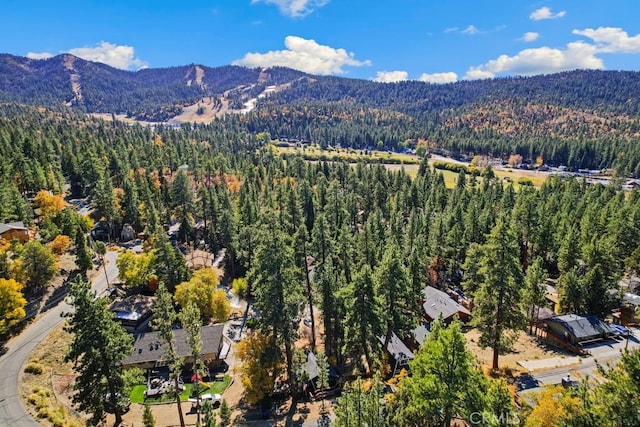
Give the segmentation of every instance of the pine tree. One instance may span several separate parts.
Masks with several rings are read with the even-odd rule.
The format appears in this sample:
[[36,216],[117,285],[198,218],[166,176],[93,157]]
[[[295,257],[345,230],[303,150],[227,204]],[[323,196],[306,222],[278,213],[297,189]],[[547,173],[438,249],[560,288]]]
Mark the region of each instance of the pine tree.
[[388,246],[382,261],[373,274],[376,287],[376,292],[382,303],[382,316],[385,336],[383,349],[386,349],[393,332],[402,337],[415,327],[418,317],[417,297],[412,295],[406,268],[402,262],[400,249],[393,243]]
[[344,297],[346,309],[344,353],[357,361],[364,354],[369,369],[373,369],[373,361],[380,352],[378,337],[382,335],[383,331],[381,320],[381,302],[376,296],[372,274],[369,266],[365,265],[362,270],[357,273],[353,283],[349,284],[345,290]]
[[468,417],[473,413],[481,413],[485,408],[484,394],[487,388],[486,380],[477,366],[473,356],[465,347],[466,341],[461,331],[461,323],[456,319],[446,328],[441,318],[432,324],[431,332],[424,344],[410,364],[412,375],[401,382],[396,406],[392,408],[392,425],[433,425],[450,426],[452,419],[457,416]]
[[93,264],[91,256],[88,249],[87,244],[86,238],[82,230],[78,227],[75,234],[76,258],[76,264],[81,273],[84,274],[91,268]]
[[543,262],[541,258],[537,257],[527,270],[524,280],[524,285],[522,297],[522,306],[529,323],[529,333],[532,334],[534,325],[537,321],[539,308],[544,304],[546,291],[546,286],[545,282],[547,274],[543,267]]
[[497,371],[499,353],[510,348],[524,322],[524,317],[518,307],[521,302],[520,294],[522,279],[522,272],[518,258],[519,250],[516,239],[513,232],[501,218],[488,236],[487,242],[484,246],[480,263],[480,272],[484,279],[474,297],[475,308],[473,321],[481,333],[479,344],[483,347],[491,347],[493,351],[492,369]]
[[[194,389],[195,391],[198,409],[200,407],[200,395],[199,382],[203,373],[203,362],[201,358],[202,348],[203,343],[201,333],[202,322],[200,312],[198,308],[193,302],[189,302],[181,311],[179,317],[182,326],[187,333],[186,340],[191,350]],[[197,423],[200,423],[200,411],[198,410],[197,415]]]
[[64,360],[73,362],[75,371],[78,375],[75,381],[73,401],[83,411],[91,414],[90,423],[95,426],[100,423],[108,407],[114,412],[117,425],[122,422],[122,400],[128,395],[123,378],[122,360],[130,354],[132,349],[132,338],[106,309],[106,300],[102,298],[96,299],[89,283],[78,277],[72,284],[70,292],[73,302],[74,311],[66,315],[68,320],[65,329],[74,335]]
[[295,340],[296,330],[291,320],[298,316],[298,309],[302,301],[302,284],[295,263],[294,254],[291,241],[278,226],[272,214],[266,213],[263,218],[263,224],[258,233],[254,264],[248,275],[256,300],[256,305],[261,313],[261,327],[265,334],[271,334],[276,342],[284,346],[287,364],[288,377],[292,379],[293,351],[293,344]]
[[181,405],[179,382],[183,364],[183,358],[178,356],[176,344],[174,335],[173,326],[178,317],[174,308],[171,294],[168,292],[164,283],[161,281],[156,293],[157,301],[153,312],[154,318],[152,322],[154,328],[158,329],[160,337],[165,343],[164,349],[166,349],[163,361],[170,367],[170,378],[173,382],[173,386],[180,423],[181,427],[185,427],[185,422]]
[[144,406],[143,415],[143,426],[146,427],[155,427],[155,419],[153,415],[153,413],[149,404],[145,402]]

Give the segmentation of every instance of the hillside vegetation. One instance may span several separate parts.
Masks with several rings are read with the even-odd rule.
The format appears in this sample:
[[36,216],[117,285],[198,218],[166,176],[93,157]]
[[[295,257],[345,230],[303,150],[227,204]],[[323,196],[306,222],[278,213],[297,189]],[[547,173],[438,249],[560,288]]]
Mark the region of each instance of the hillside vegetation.
[[[546,164],[593,169],[614,168],[621,175],[640,175],[640,155],[636,147],[640,136],[640,73],[621,71],[574,71],[548,75],[467,81],[442,85],[413,81],[386,83],[336,77],[319,77],[280,67],[260,70],[235,66],[211,67],[194,65],[130,72],[91,62],[65,54],[44,61],[0,54],[0,102],[11,102],[59,108],[66,106],[88,113],[112,113],[143,121],[164,122],[176,117],[201,122],[197,110],[207,117],[219,117],[226,111],[240,111],[248,100],[257,100],[255,110],[236,118],[219,118],[248,133],[268,132],[271,136],[317,143],[323,147],[336,146],[390,150],[414,149],[420,146],[454,156],[484,154],[505,158],[515,153],[532,162],[540,157]],[[280,85],[280,90],[263,97],[266,87]]]

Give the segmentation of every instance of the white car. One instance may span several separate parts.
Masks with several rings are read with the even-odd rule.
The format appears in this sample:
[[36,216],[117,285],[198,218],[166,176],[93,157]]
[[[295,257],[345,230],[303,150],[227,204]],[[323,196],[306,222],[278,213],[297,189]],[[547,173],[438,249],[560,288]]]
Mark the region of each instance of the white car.
[[[219,394],[215,394],[207,393],[200,396],[200,401],[201,403],[205,401],[205,400],[209,400],[214,406],[222,401],[222,396]],[[197,403],[197,399],[195,398],[188,398],[189,402]]]

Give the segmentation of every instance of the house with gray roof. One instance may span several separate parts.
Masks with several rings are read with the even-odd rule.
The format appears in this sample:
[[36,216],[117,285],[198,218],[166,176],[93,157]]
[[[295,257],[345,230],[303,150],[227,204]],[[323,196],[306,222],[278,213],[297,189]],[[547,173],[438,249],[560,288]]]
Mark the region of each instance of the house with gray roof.
[[[409,361],[414,359],[414,355],[412,352],[398,336],[395,332],[391,332],[391,337],[387,346],[386,351],[393,358],[394,365],[393,376],[399,373],[402,368],[409,370]],[[384,344],[386,336],[379,336],[378,339],[383,346]]]
[[[135,334],[132,354],[123,360],[123,367],[130,368],[136,367],[144,369],[166,366],[166,345],[158,331]],[[203,325],[201,329],[202,345],[202,357],[208,367],[214,366],[219,363],[224,356],[223,324]],[[177,356],[185,358],[185,364],[193,363],[191,356],[191,348],[187,341],[188,333],[183,329],[173,329]]]
[[468,322],[471,317],[471,312],[465,307],[453,299],[446,293],[431,286],[427,286],[422,290],[423,300],[423,307],[425,320],[429,323],[437,319],[442,315],[444,322],[447,323],[451,322],[456,315],[464,322]]
[[606,338],[614,334],[613,328],[595,315],[586,315],[566,314],[568,315],[557,316],[549,318],[544,321],[549,331],[554,335],[574,345]]

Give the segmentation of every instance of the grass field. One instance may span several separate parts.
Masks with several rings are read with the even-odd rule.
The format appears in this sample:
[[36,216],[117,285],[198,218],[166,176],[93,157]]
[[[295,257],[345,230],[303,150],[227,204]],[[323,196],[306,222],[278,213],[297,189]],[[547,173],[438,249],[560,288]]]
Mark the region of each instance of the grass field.
[[[421,159],[411,154],[393,153],[378,151],[369,151],[349,149],[337,149],[323,150],[316,146],[309,147],[275,146],[279,154],[302,154],[307,161],[345,161],[353,163],[360,161],[372,163],[382,163],[389,170],[396,171],[404,169],[407,174],[413,177],[417,175]],[[515,169],[494,169],[495,176],[507,183],[512,182],[516,191],[519,187],[518,180],[527,179],[531,181],[534,187],[539,188],[545,181],[549,175],[544,173],[534,171]],[[437,173],[442,172],[446,187],[451,188],[455,187],[459,173],[441,169],[431,169]]]

